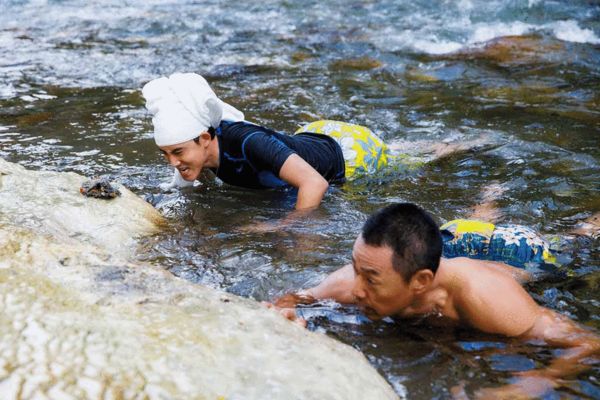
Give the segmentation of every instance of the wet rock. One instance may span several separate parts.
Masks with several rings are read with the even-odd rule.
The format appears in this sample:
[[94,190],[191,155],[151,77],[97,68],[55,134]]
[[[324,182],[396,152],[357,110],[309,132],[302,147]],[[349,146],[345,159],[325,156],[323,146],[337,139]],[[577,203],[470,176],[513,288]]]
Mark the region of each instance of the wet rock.
[[178,279],[160,267],[135,262],[131,256],[135,239],[125,246],[118,241],[152,233],[162,221],[153,208],[123,188],[123,195],[108,203],[84,198],[76,190],[85,178],[75,174],[34,172],[0,160],[0,392],[3,398],[87,398],[122,399],[137,398],[160,399],[391,399],[397,396],[359,352],[325,336],[302,329],[254,302]]
[[525,105],[545,105],[557,102],[560,91],[557,87],[537,85],[523,85],[511,87],[507,86],[493,87],[483,87],[475,89],[473,93],[478,97],[487,99],[491,101],[502,103],[506,103],[524,106]]
[[438,82],[439,80],[437,77],[431,74],[414,67],[406,69],[405,76],[406,80],[427,83]]
[[125,188],[121,189],[122,195],[110,202],[98,201],[81,196],[79,189],[86,178],[74,173],[59,174],[47,171],[30,171],[17,164],[10,163],[0,159],[0,209],[3,214],[9,216],[16,225],[34,229],[42,234],[54,236],[58,242],[73,242],[94,244],[104,249],[110,249],[110,253],[130,254],[136,237],[150,234],[158,231],[160,226],[164,221],[162,216],[150,205]]
[[33,126],[40,124],[49,120],[53,117],[53,114],[49,112],[40,112],[24,115],[17,117],[16,122],[19,127]]
[[331,63],[331,68],[334,70],[369,70],[381,67],[382,63],[378,60],[367,57],[362,57],[358,58],[338,60]]
[[115,187],[106,179],[92,179],[84,182],[80,188],[80,193],[87,197],[91,197],[103,199],[113,199],[116,197],[121,195],[121,192]]
[[533,35],[526,35],[522,36],[506,36],[493,39],[488,42],[454,53],[453,58],[484,59],[502,65],[529,65],[541,62],[555,62],[560,60],[567,55],[565,46],[560,41]]
[[292,62],[297,63],[299,63],[305,61],[314,57],[315,56],[311,53],[304,51],[297,51],[293,53],[292,53],[290,57]]

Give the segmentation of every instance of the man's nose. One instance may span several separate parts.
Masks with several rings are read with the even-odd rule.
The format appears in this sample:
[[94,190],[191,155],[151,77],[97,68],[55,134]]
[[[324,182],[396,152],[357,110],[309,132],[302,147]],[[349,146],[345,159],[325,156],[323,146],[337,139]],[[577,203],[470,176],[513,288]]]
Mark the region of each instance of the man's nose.
[[180,163],[179,159],[175,156],[170,154],[167,154],[166,157],[169,164],[174,167],[177,167]]
[[351,293],[356,299],[361,300],[365,298],[365,292],[360,278],[355,276],[354,283]]

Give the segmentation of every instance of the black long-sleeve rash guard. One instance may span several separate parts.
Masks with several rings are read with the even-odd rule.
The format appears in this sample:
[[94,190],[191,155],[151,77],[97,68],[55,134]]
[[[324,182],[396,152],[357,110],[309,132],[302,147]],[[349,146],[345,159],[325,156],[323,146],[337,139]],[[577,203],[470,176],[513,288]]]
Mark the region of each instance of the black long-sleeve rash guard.
[[219,146],[219,167],[212,171],[224,182],[236,186],[259,189],[273,188],[290,186],[279,177],[280,169],[290,155],[296,154],[306,161],[330,183],[340,183],[344,182],[345,167],[342,150],[336,141],[332,138],[323,134],[307,133],[301,133],[291,136],[279,133],[260,126],[245,122],[236,122],[222,121],[216,132]]

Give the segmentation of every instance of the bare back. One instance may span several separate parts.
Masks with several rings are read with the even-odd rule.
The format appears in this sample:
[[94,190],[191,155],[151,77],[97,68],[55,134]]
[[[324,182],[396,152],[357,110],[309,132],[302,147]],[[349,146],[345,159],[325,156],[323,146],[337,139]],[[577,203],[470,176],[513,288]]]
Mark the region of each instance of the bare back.
[[442,313],[457,318],[459,322],[485,332],[513,336],[519,336],[531,329],[542,310],[512,275],[511,270],[498,263],[462,258],[442,259],[440,266],[436,274],[436,283],[448,292],[448,301]]

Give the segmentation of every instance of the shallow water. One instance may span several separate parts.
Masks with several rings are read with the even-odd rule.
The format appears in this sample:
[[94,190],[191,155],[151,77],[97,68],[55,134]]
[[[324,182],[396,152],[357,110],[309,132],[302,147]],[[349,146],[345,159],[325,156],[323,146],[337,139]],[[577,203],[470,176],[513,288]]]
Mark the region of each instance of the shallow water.
[[[296,288],[310,286],[349,260],[353,240],[367,214],[393,201],[414,201],[431,211],[440,222],[466,216],[490,182],[507,187],[498,203],[503,221],[529,225],[546,234],[563,234],[600,207],[600,5],[592,1],[364,1],[246,2],[244,7],[224,2],[107,1],[103,2],[0,1],[0,156],[30,167],[113,177],[153,203],[170,218],[172,229],[146,242],[144,258],[160,264],[180,277],[262,301]],[[171,175],[152,141],[150,117],[145,112],[139,90],[148,79],[180,70],[203,73],[221,97],[246,113],[247,119],[288,133],[316,118],[337,119],[369,126],[387,140],[482,141],[494,144],[442,159],[413,171],[400,171],[331,189],[320,211],[281,232],[245,233],[237,228],[284,217],[295,203],[291,193],[249,192],[204,180],[200,186],[175,193],[160,193],[157,186]],[[362,350],[399,393],[412,398],[442,398],[463,381],[467,392],[509,382],[512,372],[546,364],[552,352],[548,349],[462,331],[446,332],[413,326],[365,322],[356,311],[327,305],[304,310],[311,326]],[[566,313],[584,324],[600,329],[598,289],[600,266],[599,241],[583,238],[568,241],[565,253],[571,278],[549,278],[527,287],[540,303]],[[554,396],[600,398],[600,370],[597,366],[556,390]]]

